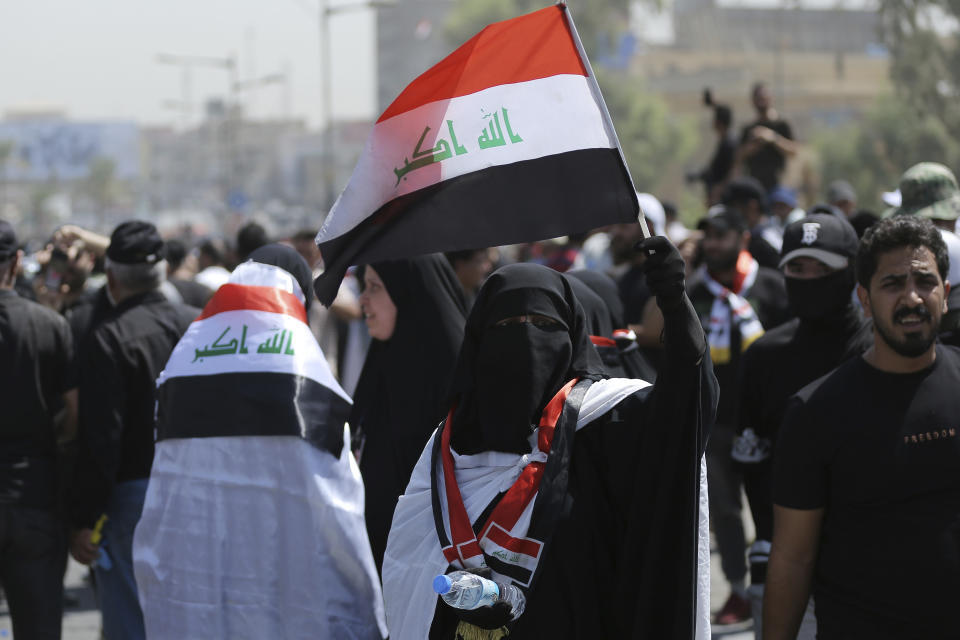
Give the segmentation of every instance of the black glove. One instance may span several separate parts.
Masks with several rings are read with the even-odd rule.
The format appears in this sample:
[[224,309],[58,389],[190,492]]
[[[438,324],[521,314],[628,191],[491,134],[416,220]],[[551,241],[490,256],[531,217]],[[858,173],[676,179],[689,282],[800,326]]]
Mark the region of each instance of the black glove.
[[666,313],[675,309],[681,304],[685,291],[685,263],[677,248],[664,236],[653,236],[638,242],[635,248],[646,256],[643,266],[647,284],[652,294],[656,297],[657,303],[661,310]]

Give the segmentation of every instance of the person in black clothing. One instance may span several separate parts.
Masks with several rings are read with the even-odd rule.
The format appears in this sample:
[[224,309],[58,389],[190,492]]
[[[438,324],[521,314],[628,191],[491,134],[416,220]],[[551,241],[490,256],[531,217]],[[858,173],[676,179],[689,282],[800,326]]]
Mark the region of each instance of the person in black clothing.
[[746,174],[758,180],[763,186],[766,192],[772,191],[779,183],[786,164],[787,157],[795,154],[797,150],[793,132],[789,123],[781,118],[772,105],[772,95],[768,87],[763,83],[758,83],[753,86],[751,93],[752,102],[757,114],[757,119],[743,128],[737,154],[737,164],[742,166]]
[[409,259],[381,262],[365,266],[357,277],[364,284],[360,302],[372,340],[357,386],[350,423],[365,487],[365,518],[373,555],[379,573],[395,506],[432,430],[443,416],[450,378],[463,335],[463,324],[466,313],[463,291],[448,261],[440,253]]
[[716,375],[721,391],[716,424],[707,450],[710,508],[724,573],[732,588],[731,596],[716,617],[717,624],[728,624],[743,621],[751,615],[746,593],[746,544],[742,521],[741,476],[729,455],[735,434],[739,377],[743,353],[767,330],[774,328],[789,318],[783,275],[778,271],[761,266],[746,250],[750,235],[739,211],[716,204],[700,224],[705,233],[702,246],[704,263],[689,281],[688,293],[706,332]]
[[92,331],[80,367],[78,457],[70,501],[71,519],[74,529],[71,540],[71,553],[78,562],[92,564],[100,552],[91,540],[92,530],[102,515],[108,516],[103,531],[103,547],[113,566],[108,570],[99,562],[95,568],[104,631],[107,638],[143,638],[144,632],[132,570],[132,535],[142,507],[153,458],[155,390],[156,379],[181,335],[200,310],[168,302],[157,289],[165,277],[166,265],[162,258],[163,242],[152,223],[133,221],[120,224],[112,233],[106,264],[109,292],[116,305],[109,318]]
[[[692,638],[695,628],[709,623],[696,615],[697,589],[698,496],[700,459],[717,394],[702,329],[684,292],[684,265],[678,251],[662,236],[644,240],[637,249],[648,253],[646,277],[664,314],[667,363],[654,386],[636,380],[604,379],[601,363],[588,338],[585,316],[565,276],[536,264],[512,264],[499,269],[487,279],[468,318],[447,417],[421,457],[395,515],[384,565],[384,597],[391,637],[448,639],[459,638]],[[513,621],[509,606],[484,607],[471,611],[455,609],[438,600],[429,587],[434,575],[457,569],[480,571],[487,567],[495,580],[514,584],[526,593],[525,612]]]
[[[786,226],[781,262],[790,307],[797,317],[767,332],[743,354],[738,421],[739,434],[734,442],[732,456],[742,467],[744,484],[755,524],[756,540],[750,548],[751,585],[749,589],[756,633],[760,640],[761,608],[769,548],[773,533],[772,454],[789,396],[852,357],[858,356],[872,344],[871,325],[853,303],[852,294],[855,284],[854,260],[858,244],[856,233],[846,220],[830,214],[813,214]],[[815,622],[810,615],[809,626],[815,629]]]
[[719,202],[722,188],[728,179],[734,167],[737,144],[735,138],[731,133],[732,125],[732,111],[729,106],[721,104],[713,104],[714,115],[712,127],[717,136],[717,143],[712,156],[708,165],[699,171],[688,175],[688,181],[698,180],[704,183],[707,207]]
[[640,379],[653,383],[656,379],[656,369],[642,352],[637,344],[634,333],[626,328],[623,319],[623,305],[619,297],[615,282],[607,275],[596,271],[582,270],[567,271],[567,276],[573,280],[571,284],[578,299],[586,312],[591,338],[611,376]]
[[960,350],[936,343],[940,321],[947,307],[949,257],[942,236],[930,221],[917,216],[897,216],[878,223],[862,239],[856,262],[859,299],[874,328],[873,343],[863,356],[851,359],[791,397],[777,442],[774,475],[774,534],[764,601],[764,640],[794,639],[811,591],[814,595],[818,640],[855,638],[944,640],[957,637],[956,607],[960,599],[960,441],[957,417],[960,413]]
[[264,227],[258,223],[251,221],[242,226],[237,232],[236,245],[236,255],[237,263],[241,263],[247,260],[250,254],[254,251],[268,244],[270,240]]
[[52,310],[21,297],[13,290],[22,257],[13,227],[0,219],[0,388],[0,402],[4,415],[0,423],[0,582],[9,605],[14,635],[19,638],[57,639],[61,638],[62,598],[62,579],[67,547],[63,520],[58,508],[57,447],[58,434],[75,430],[77,391],[69,385],[66,373],[72,357],[73,341],[67,322]]
[[771,220],[768,214],[768,198],[761,185],[755,178],[741,177],[728,182],[722,194],[722,203],[729,208],[737,210],[743,218],[750,233],[750,237],[747,249],[761,266],[773,269],[778,268],[782,243],[782,233],[779,226]]
[[184,304],[202,309],[213,295],[213,291],[189,277],[183,277],[181,270],[187,257],[187,246],[181,241],[173,239],[166,242],[164,253],[168,268],[167,281],[179,292]]

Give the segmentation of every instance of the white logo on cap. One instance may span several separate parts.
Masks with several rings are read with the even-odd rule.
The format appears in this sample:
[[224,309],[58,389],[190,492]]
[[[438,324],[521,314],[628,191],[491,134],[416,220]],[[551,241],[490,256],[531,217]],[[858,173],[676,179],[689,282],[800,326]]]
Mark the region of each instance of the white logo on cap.
[[813,222],[811,223],[802,223],[803,235],[801,242],[802,244],[811,245],[817,240],[820,227],[820,223]]

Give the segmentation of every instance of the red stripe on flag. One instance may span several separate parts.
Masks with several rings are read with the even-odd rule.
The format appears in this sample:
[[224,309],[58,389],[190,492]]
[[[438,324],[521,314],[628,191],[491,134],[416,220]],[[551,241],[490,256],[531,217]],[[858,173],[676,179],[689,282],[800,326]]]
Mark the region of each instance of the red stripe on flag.
[[600,336],[593,336],[589,336],[592,343],[596,346],[615,347],[617,343],[612,339]]
[[197,320],[202,320],[223,312],[240,310],[263,311],[284,314],[298,319],[302,322],[307,323],[306,311],[303,304],[291,293],[270,287],[233,284],[228,283],[220,287],[203,310]]
[[520,17],[490,25],[433,67],[414,80],[394,101],[378,119],[378,123],[429,103],[464,96],[495,86],[523,82],[563,74],[587,76],[588,72],[578,52],[564,14],[565,8],[551,6]]
[[488,531],[486,537],[498,545],[513,552],[529,556],[536,559],[541,549],[541,543],[530,539],[518,538],[512,537],[498,526],[494,525]]

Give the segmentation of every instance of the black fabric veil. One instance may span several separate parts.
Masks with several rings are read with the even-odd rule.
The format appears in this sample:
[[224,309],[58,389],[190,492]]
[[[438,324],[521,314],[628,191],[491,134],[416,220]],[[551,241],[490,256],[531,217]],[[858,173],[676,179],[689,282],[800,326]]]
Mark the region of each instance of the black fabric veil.
[[[397,498],[404,492],[411,473],[431,433],[446,413],[450,379],[463,336],[465,313],[464,294],[453,270],[442,255],[434,254],[409,259],[382,262],[371,265],[381,279],[398,312],[393,336],[387,341],[372,340],[356,390],[350,424],[362,443],[360,466],[366,488],[366,520],[375,559],[380,567]],[[357,275],[363,281],[363,271]]]
[[577,299],[583,308],[587,319],[587,327],[589,335],[610,338],[615,328],[612,323],[611,315],[604,300],[592,290],[588,284],[570,274],[566,274]]
[[583,269],[566,272],[568,276],[572,277],[586,284],[592,292],[602,299],[608,312],[613,329],[621,329],[626,327],[624,306],[619,294],[616,282],[610,277],[604,273]]
[[[463,342],[453,380],[453,401],[459,406],[454,417],[451,444],[458,453],[469,454],[490,450],[528,452],[527,436],[532,428],[530,421],[565,383],[575,377],[597,380],[605,377],[603,364],[589,337],[586,316],[568,280],[558,272],[537,264],[512,264],[499,269],[489,276],[479,291],[467,321]],[[516,393],[527,393],[531,397],[509,398],[515,393],[509,388],[487,393],[501,377],[507,377],[521,365],[539,377],[537,384]],[[500,328],[494,326],[498,321],[524,314],[536,314],[550,318],[558,324],[546,329],[525,325]],[[515,406],[536,407],[531,416],[509,416],[509,408]],[[501,331],[515,334],[503,341],[496,334]],[[516,349],[502,348],[515,343]]]
[[279,243],[274,243],[258,248],[248,256],[249,260],[259,263],[276,266],[283,269],[292,275],[300,287],[305,299],[305,308],[309,311],[313,295],[312,284],[312,273],[304,258],[293,248]]

